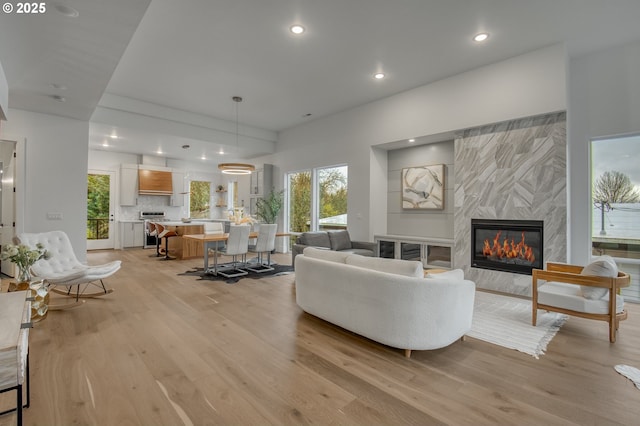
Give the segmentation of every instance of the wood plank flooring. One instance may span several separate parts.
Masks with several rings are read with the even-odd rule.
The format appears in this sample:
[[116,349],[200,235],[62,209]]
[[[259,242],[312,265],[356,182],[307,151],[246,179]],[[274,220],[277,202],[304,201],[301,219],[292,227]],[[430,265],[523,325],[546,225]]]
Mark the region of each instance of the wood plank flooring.
[[[32,329],[30,340],[32,406],[24,411],[25,425],[114,425],[395,424],[472,425],[485,424],[580,425],[639,424],[640,414],[640,390],[612,369],[616,363],[640,367],[640,305],[628,304],[629,320],[622,322],[617,344],[608,343],[607,324],[570,317],[540,359],[471,338],[436,351],[414,351],[410,360],[404,358],[402,350],[380,345],[302,312],[295,303],[294,275],[242,280],[234,285],[177,275],[201,264],[197,261],[160,261],[150,257],[152,250],[133,249],[89,253],[89,264],[121,259],[124,267],[106,283],[116,292],[71,310],[50,312],[47,318]],[[15,401],[13,393],[0,395],[0,410]],[[15,414],[0,416],[0,426],[15,424]],[[290,263],[290,255],[275,255],[278,262]]]

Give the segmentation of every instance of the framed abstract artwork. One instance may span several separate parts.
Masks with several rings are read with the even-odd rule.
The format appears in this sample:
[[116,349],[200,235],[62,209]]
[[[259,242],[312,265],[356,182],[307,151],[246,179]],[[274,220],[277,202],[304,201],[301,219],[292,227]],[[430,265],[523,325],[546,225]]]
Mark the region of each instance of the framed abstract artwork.
[[403,168],[401,177],[402,187],[402,209],[444,209],[444,164]]

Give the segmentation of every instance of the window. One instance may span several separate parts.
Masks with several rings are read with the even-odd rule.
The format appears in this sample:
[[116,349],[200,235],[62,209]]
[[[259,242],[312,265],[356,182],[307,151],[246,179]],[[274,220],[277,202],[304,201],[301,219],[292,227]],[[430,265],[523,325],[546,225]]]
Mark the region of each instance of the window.
[[339,166],[320,169],[317,170],[317,179],[316,192],[318,199],[317,205],[318,209],[316,216],[318,219],[318,230],[342,229],[346,229],[347,225],[347,166]]
[[[640,135],[630,136],[593,140],[591,144],[592,214],[592,255],[609,255],[615,258],[620,269],[634,276],[640,272],[640,168],[636,165],[640,156]],[[624,297],[640,302],[640,287],[633,281],[631,287],[623,290]]]
[[190,181],[189,212],[189,217],[194,218],[210,218],[210,213],[211,187],[211,183],[206,181]]
[[296,233],[314,230],[347,229],[347,188],[348,166],[333,166],[323,168],[287,173],[287,216],[289,232]]
[[287,211],[288,225],[289,232],[303,232],[311,230],[311,171],[301,171],[303,172],[289,173],[287,176],[288,200],[288,207]]

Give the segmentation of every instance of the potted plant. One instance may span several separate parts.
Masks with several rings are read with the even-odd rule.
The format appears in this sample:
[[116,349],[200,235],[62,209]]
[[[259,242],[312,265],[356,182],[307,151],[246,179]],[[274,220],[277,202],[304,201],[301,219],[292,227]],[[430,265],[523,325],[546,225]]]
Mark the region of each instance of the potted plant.
[[283,206],[284,200],[284,190],[276,191],[272,190],[265,198],[259,198],[256,202],[256,212],[255,216],[264,223],[271,224],[276,223],[277,217]]

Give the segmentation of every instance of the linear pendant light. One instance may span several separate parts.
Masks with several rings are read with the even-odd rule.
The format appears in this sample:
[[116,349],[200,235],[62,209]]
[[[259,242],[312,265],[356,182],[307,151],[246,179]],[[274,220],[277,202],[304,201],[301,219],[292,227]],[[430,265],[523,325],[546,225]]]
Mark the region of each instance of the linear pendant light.
[[[217,165],[223,174],[238,175],[245,175],[250,174],[255,170],[255,166],[250,164],[244,163],[221,163]],[[235,96],[231,99],[236,103],[236,145],[237,151],[239,154],[239,125],[238,104],[243,101],[242,97]]]

